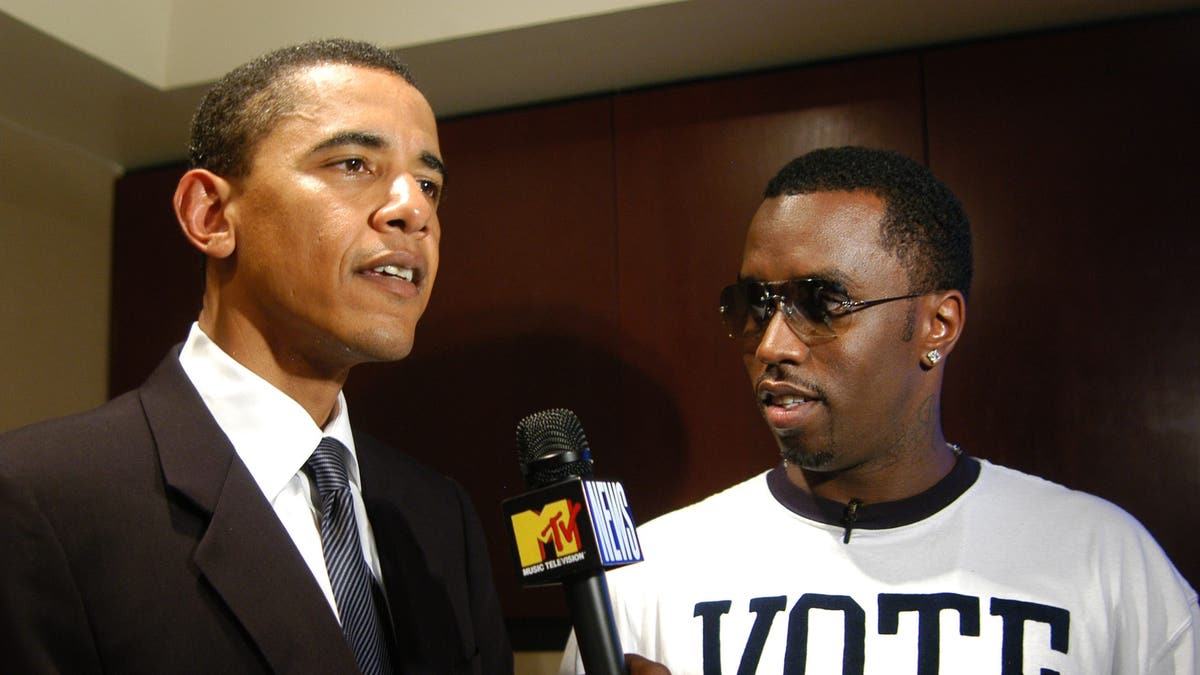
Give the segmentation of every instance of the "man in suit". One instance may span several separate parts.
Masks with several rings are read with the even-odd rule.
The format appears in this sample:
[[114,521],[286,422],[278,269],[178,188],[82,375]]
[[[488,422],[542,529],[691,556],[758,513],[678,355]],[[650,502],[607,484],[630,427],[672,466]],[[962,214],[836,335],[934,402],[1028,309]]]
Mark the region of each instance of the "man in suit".
[[[6,672],[336,673],[363,672],[511,673],[512,661],[477,516],[459,485],[351,428],[342,387],[353,365],[407,356],[437,273],[440,228],[436,210],[445,178],[433,113],[405,68],[386,52],[362,43],[324,40],[274,52],[230,72],[206,95],[193,121],[191,167],[178,184],[173,204],[184,236],[206,256],[204,306],[185,343],[171,351],[142,387],[90,412],[21,429],[0,438],[0,651]],[[425,404],[399,384],[396,405]]]

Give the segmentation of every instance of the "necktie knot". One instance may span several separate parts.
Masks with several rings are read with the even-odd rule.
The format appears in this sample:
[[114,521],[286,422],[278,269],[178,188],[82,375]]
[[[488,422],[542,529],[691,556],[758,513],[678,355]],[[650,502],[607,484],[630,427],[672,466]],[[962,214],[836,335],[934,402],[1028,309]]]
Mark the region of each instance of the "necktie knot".
[[344,458],[348,451],[344,445],[336,439],[331,437],[324,437],[305,464],[305,468],[316,484],[318,494],[323,498],[335,491],[349,489],[348,474]]

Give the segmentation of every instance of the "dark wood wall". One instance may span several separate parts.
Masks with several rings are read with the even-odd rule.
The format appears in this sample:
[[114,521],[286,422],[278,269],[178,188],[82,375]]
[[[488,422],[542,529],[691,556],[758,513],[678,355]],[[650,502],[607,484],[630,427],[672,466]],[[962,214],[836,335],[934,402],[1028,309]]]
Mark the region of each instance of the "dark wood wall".
[[1156,536],[1194,586],[1200,583],[1200,237],[1196,205],[1200,144],[1200,15],[1183,18],[929,51],[925,56],[929,166],[960,195],[971,218],[977,251],[977,285],[969,307],[966,337],[949,365],[944,410],[948,433],[983,456],[1110,499],[1135,514]]
[[[975,227],[978,272],[965,336],[947,365],[945,415],[948,434],[972,453],[1107,497],[1136,514],[1155,534],[1193,584],[1200,583],[1200,372],[1196,194],[1200,15],[1192,14],[774,71],[446,121],[439,128],[452,179],[442,209],[442,264],[433,301],[418,331],[415,353],[402,363],[359,368],[347,387],[354,421],[463,482],[486,523],[503,604],[517,629],[517,646],[552,647],[562,634],[551,630],[547,643],[525,630],[566,614],[557,589],[519,590],[502,533],[498,501],[523,491],[515,460],[514,426],[522,416],[549,407],[574,408],[586,427],[601,475],[623,479],[640,522],[766,469],[776,458],[774,443],[756,415],[737,349],[721,335],[715,312],[717,290],[736,276],[744,231],[769,177],[791,157],[820,146],[862,144],[898,150],[926,162],[962,199]],[[175,231],[168,201],[180,166],[131,173],[118,184],[114,260],[112,391],[132,388],[185,331],[198,306],[201,264]]]

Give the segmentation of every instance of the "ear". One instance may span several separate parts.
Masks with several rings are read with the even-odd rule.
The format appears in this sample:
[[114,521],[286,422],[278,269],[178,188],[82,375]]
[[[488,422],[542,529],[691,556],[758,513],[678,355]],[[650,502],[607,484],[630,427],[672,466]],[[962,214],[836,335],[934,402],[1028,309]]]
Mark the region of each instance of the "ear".
[[173,201],[175,212],[183,233],[190,243],[210,258],[225,258],[232,254],[235,248],[235,230],[226,212],[232,192],[232,186],[228,181],[209,171],[201,169],[191,169],[178,182]]
[[932,311],[926,314],[926,321],[921,334],[921,363],[927,370],[932,368],[952,351],[962,331],[965,321],[965,299],[959,290],[940,292],[929,300],[933,304]]

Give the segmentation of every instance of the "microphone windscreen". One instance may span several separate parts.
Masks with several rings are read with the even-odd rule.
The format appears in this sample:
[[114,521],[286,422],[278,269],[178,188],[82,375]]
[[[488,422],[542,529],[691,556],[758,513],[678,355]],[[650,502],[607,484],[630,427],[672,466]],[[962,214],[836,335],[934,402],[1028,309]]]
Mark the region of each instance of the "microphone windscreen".
[[570,410],[562,408],[546,410],[527,416],[518,423],[516,431],[519,466],[528,486],[534,489],[555,483],[573,476],[587,477],[591,475],[592,460],[585,433],[578,417]]

